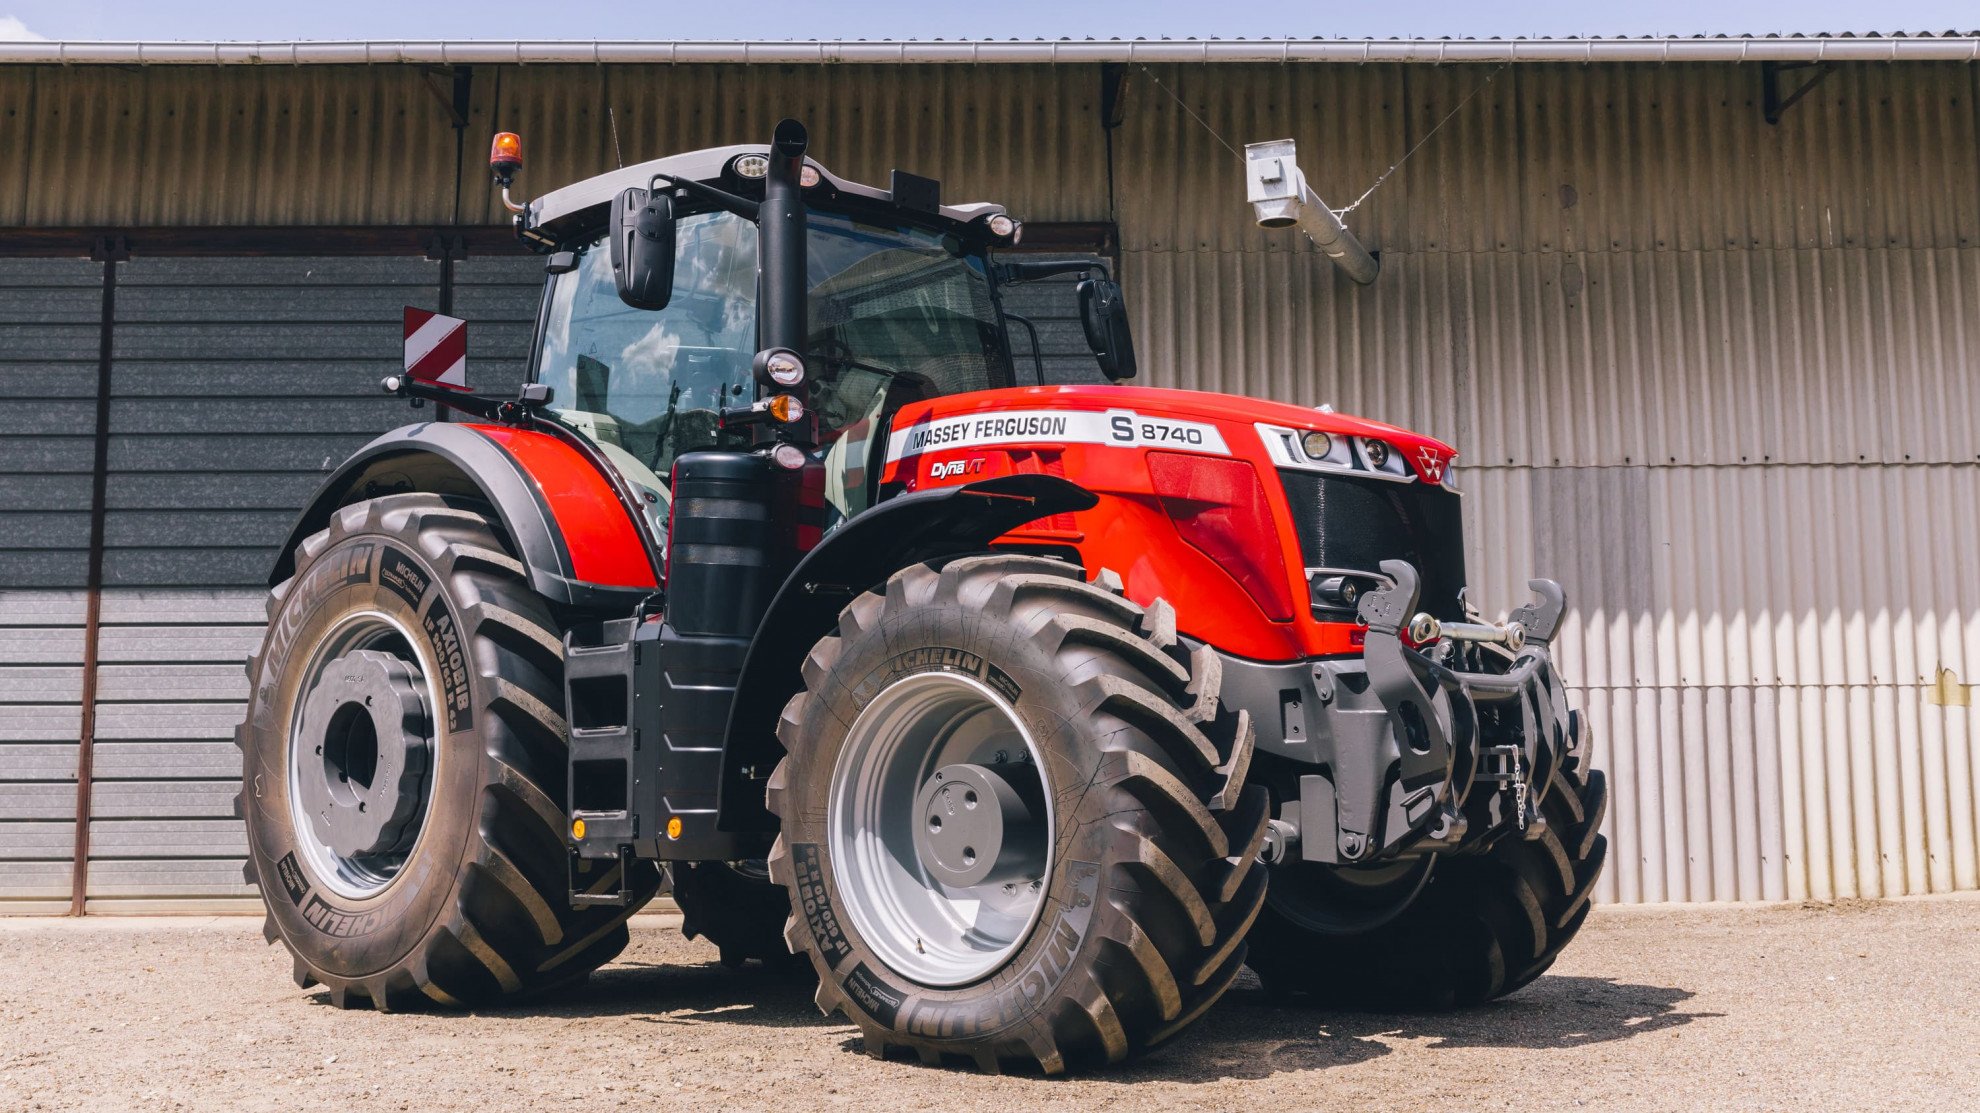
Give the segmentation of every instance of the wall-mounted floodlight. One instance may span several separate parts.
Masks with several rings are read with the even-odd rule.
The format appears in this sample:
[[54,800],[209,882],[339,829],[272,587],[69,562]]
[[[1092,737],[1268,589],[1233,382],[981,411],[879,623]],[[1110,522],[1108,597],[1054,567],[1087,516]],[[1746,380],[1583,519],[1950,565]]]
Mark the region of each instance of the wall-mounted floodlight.
[[1295,141],[1288,139],[1247,144],[1246,148],[1247,200],[1252,204],[1257,222],[1261,227],[1276,228],[1298,225],[1321,250],[1355,282],[1365,285],[1373,282],[1379,273],[1379,264],[1345,226],[1337,214],[1309,188],[1296,162]]

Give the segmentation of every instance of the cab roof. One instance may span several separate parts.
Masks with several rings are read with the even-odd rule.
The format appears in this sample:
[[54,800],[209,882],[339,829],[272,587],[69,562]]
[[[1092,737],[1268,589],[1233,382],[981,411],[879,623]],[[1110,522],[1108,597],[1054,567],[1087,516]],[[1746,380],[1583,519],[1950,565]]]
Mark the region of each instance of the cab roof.
[[[627,166],[564,186],[530,201],[521,217],[526,227],[542,230],[553,235],[604,223],[609,202],[629,187],[647,188],[657,173],[720,185],[729,162],[743,154],[769,155],[768,145],[743,144],[695,150]],[[818,170],[822,184],[839,194],[882,204],[894,203],[891,191],[838,177],[814,159],[806,158],[806,164]],[[1005,211],[1003,206],[985,202],[940,205],[939,218],[966,224]]]

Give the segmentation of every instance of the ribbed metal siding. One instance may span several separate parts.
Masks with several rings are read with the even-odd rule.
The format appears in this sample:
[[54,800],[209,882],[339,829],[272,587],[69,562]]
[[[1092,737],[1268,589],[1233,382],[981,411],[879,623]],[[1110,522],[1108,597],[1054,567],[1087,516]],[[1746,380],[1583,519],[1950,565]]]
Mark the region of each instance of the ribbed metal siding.
[[1485,469],[1468,476],[1476,594],[1497,606],[1516,600],[1521,569],[1541,569],[1569,584],[1576,607],[1561,642],[1563,669],[1577,684],[1598,734],[1597,760],[1613,777],[1611,827],[1618,845],[1603,896],[1627,901],[1871,897],[1977,888],[1975,800],[1980,798],[1980,737],[1969,707],[1980,642],[1980,524],[1960,509],[1980,504],[1980,469],[1970,465],[1845,466],[1806,467]]
[[520,252],[513,255],[471,257],[454,262],[452,314],[470,322],[468,330],[468,383],[478,392],[514,394],[526,377],[538,309],[546,277],[542,257]]
[[[745,142],[765,142],[779,118],[799,115],[811,130],[813,156],[842,176],[885,186],[894,167],[943,180],[945,201],[995,200],[1030,220],[1085,221],[1108,219],[1105,153],[1095,125],[1099,93],[1098,66],[912,67],[885,66],[767,67],[682,65],[678,66],[547,66],[476,68],[470,134],[483,137],[501,129],[521,132],[529,158],[528,193],[539,192],[613,168],[686,150]],[[483,175],[469,177],[462,208],[466,220],[494,223],[508,218]]]
[[0,151],[22,188],[0,191],[0,221],[17,226],[452,223],[457,143],[449,116],[419,68],[322,67],[270,73],[246,67],[171,69],[106,67],[85,69],[37,66],[0,68]]
[[[1504,72],[1350,221],[1385,264],[1374,287],[1352,287],[1299,236],[1262,233],[1249,224],[1237,161],[1157,88],[1138,95],[1117,157],[1130,299],[1154,382],[1321,403],[1427,429],[1461,447],[1473,600],[1499,613],[1523,600],[1529,573],[1559,577],[1575,605],[1561,643],[1563,666],[1598,733],[1597,762],[1612,774],[1614,854],[1601,899],[1635,901],[1881,896],[1979,887],[1980,734],[1969,707],[1980,662],[1980,349],[1980,181],[1973,67],[1842,67],[1773,129],[1760,120],[1758,73],[1741,67],[1528,67]],[[1307,171],[1330,202],[1345,204],[1487,75],[1484,70],[1156,67],[1157,75],[1233,141],[1296,135]]]
[[0,427],[0,911],[24,907],[66,908],[70,884],[83,636],[86,566],[99,351],[103,265],[85,260],[0,260],[0,397],[7,398]]
[[60,911],[68,908],[71,886],[83,644],[84,598],[80,591],[0,589],[0,913],[23,910]]
[[1476,97],[1350,218],[1347,223],[1368,246],[1389,251],[1638,251],[1813,247],[1980,246],[1980,208],[1972,204],[1978,66],[1934,63],[1911,65],[1844,64],[1773,126],[1763,120],[1758,65],[1523,65],[1494,71],[1493,67],[1160,65],[1130,68],[1131,100],[1115,159],[1124,247],[1139,251],[1314,251],[1302,238],[1257,230],[1243,201],[1242,159],[1182,110],[1171,92],[1234,147],[1259,139],[1293,137],[1310,183],[1330,204],[1346,206],[1472,92]]
[[526,197],[618,165],[611,126],[627,163],[706,146],[765,140],[780,117],[801,114],[812,128],[816,156],[841,174],[884,185],[894,166],[944,180],[948,200],[996,199],[1033,220],[1101,220],[1107,217],[1105,153],[1093,124],[1099,91],[1098,68],[1089,66],[905,67],[571,66],[475,67],[471,114],[463,137],[465,184],[456,208],[457,135],[450,116],[451,78],[416,67],[0,67],[0,184],[0,225],[99,225],[504,223],[508,218],[481,172],[489,135],[502,128],[522,132],[529,165],[516,192]]
[[[1968,708],[1980,659],[1980,546],[1970,509],[1980,503],[1980,426],[1968,419],[1980,357],[1979,252],[1875,250],[1582,256],[1597,275],[1611,264],[1652,290],[1691,287],[1693,297],[1613,297],[1605,322],[1547,287],[1563,256],[1389,254],[1377,287],[1349,292],[1311,261],[1263,254],[1131,254],[1144,349],[1158,353],[1156,381],[1338,405],[1487,447],[1462,458],[1474,600],[1496,612],[1518,604],[1529,573],[1562,579],[1576,607],[1563,642],[1564,668],[1599,731],[1598,761],[1613,776],[1616,855],[1601,897],[1629,901],[1878,896],[1974,888],[1980,737]],[[1157,320],[1179,323],[1174,348],[1147,340]],[[1825,285],[1796,279],[1823,268],[1837,276]],[[1825,352],[1815,361],[1775,356],[1792,350]],[[1701,274],[1718,287],[1698,297]]]
[[92,902],[248,896],[238,868],[245,848],[232,808],[241,762],[232,738],[247,693],[242,664],[260,643],[266,575],[276,546],[323,475],[372,436],[407,420],[404,404],[383,397],[376,381],[400,365],[400,307],[436,303],[439,264],[408,258],[138,258],[119,264],[114,340],[104,608],[88,892]]

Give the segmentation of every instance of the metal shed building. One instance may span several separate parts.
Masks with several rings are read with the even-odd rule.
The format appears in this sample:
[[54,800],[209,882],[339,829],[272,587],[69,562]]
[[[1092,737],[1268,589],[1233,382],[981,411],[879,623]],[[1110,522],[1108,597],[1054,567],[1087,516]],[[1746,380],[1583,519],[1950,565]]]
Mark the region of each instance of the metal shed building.
[[[1980,652],[1980,36],[1876,38],[1349,42],[0,44],[0,645],[0,911],[147,908],[243,901],[233,744],[272,546],[324,470],[406,414],[374,387],[397,364],[400,305],[446,308],[472,321],[471,375],[482,385],[518,378],[541,269],[514,246],[479,164],[492,130],[520,130],[531,152],[525,192],[667,152],[761,137],[781,114],[802,113],[833,170],[871,181],[898,165],[1012,207],[1044,249],[1109,254],[1126,284],[1149,382],[1320,403],[1423,428],[1460,446],[1474,598],[1491,611],[1518,605],[1528,571],[1557,576],[1575,604],[1562,652],[1614,788],[1606,901],[1878,896],[1980,887],[1980,731],[1969,708]],[[1233,144],[1291,135],[1320,194],[1345,203],[1422,145],[1347,221],[1384,263],[1374,286],[1353,287],[1301,240],[1251,226]],[[1048,326],[1048,345],[1074,359],[1079,341]]]

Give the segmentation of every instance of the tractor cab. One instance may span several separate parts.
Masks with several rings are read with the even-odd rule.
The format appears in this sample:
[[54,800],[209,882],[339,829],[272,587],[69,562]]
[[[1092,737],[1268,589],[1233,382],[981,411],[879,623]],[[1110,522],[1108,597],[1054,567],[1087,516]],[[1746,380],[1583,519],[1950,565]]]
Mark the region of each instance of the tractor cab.
[[[544,414],[588,438],[645,498],[655,531],[667,530],[672,464],[685,453],[792,443],[822,467],[826,530],[874,503],[891,418],[911,404],[948,396],[1037,383],[1035,343],[1015,356],[998,286],[1066,268],[1064,264],[996,264],[990,252],[1017,244],[1023,229],[996,204],[942,205],[939,182],[896,171],[887,191],[848,181],[806,159],[798,171],[805,230],[801,268],[803,317],[786,383],[752,370],[765,342],[759,304],[766,284],[791,281],[765,255],[759,228],[772,154],[761,146],[733,146],[681,154],[632,166],[557,190],[523,207],[517,222],[524,240],[550,257],[550,271],[532,363],[532,381],[551,388]],[[781,407],[765,422],[758,407],[773,400]]]

